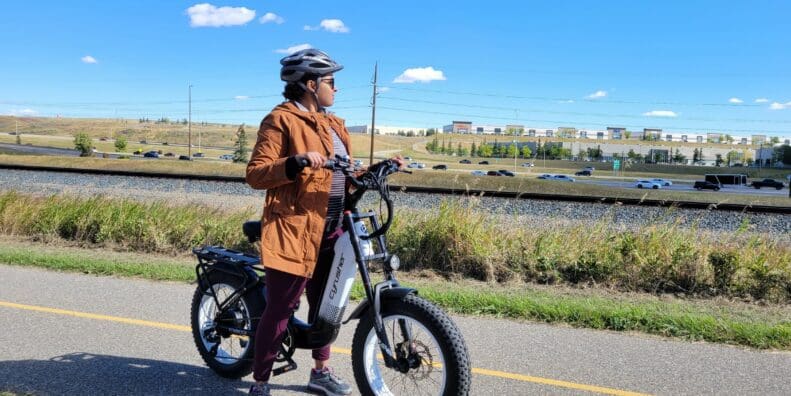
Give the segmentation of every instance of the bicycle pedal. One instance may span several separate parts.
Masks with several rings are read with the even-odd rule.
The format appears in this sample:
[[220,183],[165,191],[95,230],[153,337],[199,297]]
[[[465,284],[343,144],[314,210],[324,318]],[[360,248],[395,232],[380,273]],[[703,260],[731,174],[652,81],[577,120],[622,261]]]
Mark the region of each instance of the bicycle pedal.
[[272,374],[273,376],[277,376],[297,369],[298,368],[296,362],[289,358],[287,364],[281,367],[272,370]]

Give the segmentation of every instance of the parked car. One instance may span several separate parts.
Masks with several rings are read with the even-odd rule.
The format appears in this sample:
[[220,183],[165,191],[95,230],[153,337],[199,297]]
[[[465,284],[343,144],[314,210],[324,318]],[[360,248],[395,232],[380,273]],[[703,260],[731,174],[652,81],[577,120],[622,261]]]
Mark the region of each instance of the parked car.
[[582,171],[575,172],[575,176],[591,176],[592,174],[590,170],[580,170]]
[[501,175],[506,176],[515,177],[515,175],[512,171],[506,170],[498,170],[498,171]]
[[498,171],[491,170],[487,172],[488,177],[489,176],[504,176]]
[[156,151],[149,151],[143,154],[143,156],[147,158],[159,158],[159,153]]
[[550,179],[553,180],[560,181],[573,182],[576,180],[566,175],[555,175]]
[[767,178],[762,180],[752,182],[750,185],[756,189],[759,189],[763,187],[767,187],[774,188],[780,190],[785,186],[782,182]]
[[549,174],[543,174],[536,177],[539,179],[545,180],[549,180],[553,178],[553,175]]
[[635,187],[639,189],[647,188],[652,189],[660,189],[662,185],[659,183],[649,180],[639,180],[635,183]]
[[219,159],[224,160],[233,160],[234,155],[232,154],[224,154],[219,156]]
[[693,187],[694,188],[698,190],[707,189],[713,190],[715,191],[719,191],[721,187],[721,185],[719,184],[707,181],[695,181]]
[[471,164],[471,161],[467,159],[463,159],[458,162],[461,164]]
[[489,162],[485,160],[483,161],[478,162],[479,165],[489,165]]
[[486,172],[479,170],[475,170],[470,173],[474,176],[486,176]]
[[672,181],[660,178],[652,178],[654,179],[650,179],[650,181],[654,182],[666,187],[672,186]]
[[443,164],[439,164],[434,166],[433,165],[432,169],[437,170],[447,170],[447,165]]
[[530,162],[526,162],[521,164],[522,167],[534,167],[534,164]]

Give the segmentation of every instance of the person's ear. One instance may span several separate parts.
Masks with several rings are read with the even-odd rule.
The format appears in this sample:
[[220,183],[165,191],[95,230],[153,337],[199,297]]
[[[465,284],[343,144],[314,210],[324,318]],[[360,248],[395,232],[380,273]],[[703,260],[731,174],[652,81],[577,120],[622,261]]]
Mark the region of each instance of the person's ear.
[[309,92],[314,93],[316,92],[316,82],[313,80],[308,80],[306,83],[306,87],[307,87]]

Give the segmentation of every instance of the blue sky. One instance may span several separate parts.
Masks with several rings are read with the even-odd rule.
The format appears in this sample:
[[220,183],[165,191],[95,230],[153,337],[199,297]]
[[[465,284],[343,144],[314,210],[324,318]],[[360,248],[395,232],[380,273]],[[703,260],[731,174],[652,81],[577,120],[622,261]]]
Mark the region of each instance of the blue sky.
[[325,50],[346,67],[335,76],[339,90],[333,110],[351,125],[370,123],[373,64],[379,61],[379,81],[382,88],[377,100],[377,124],[438,128],[456,119],[496,125],[509,123],[546,128],[568,126],[586,129],[659,127],[669,131],[791,136],[791,57],[788,18],[791,13],[791,1],[724,2],[720,1],[544,1],[440,1],[361,2],[357,1],[239,1],[205,3],[177,1],[85,1],[4,1],[0,35],[5,49],[0,68],[0,114],[79,117],[186,118],[188,86],[192,84],[192,121],[258,124],[263,116],[282,99],[278,61],[287,49],[307,45]]

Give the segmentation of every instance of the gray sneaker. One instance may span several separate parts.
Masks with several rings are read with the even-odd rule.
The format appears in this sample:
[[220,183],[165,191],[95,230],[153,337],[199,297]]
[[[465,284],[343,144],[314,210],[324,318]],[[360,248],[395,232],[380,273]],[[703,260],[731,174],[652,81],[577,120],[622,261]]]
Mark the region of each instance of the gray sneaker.
[[253,384],[250,389],[248,395],[253,396],[271,396],[270,389],[269,385],[266,383],[261,385],[255,384]]
[[308,389],[315,391],[322,392],[327,396],[338,396],[349,395],[352,391],[351,386],[342,379],[334,374],[331,369],[326,368],[318,372],[313,369],[311,370],[310,377],[308,384]]

